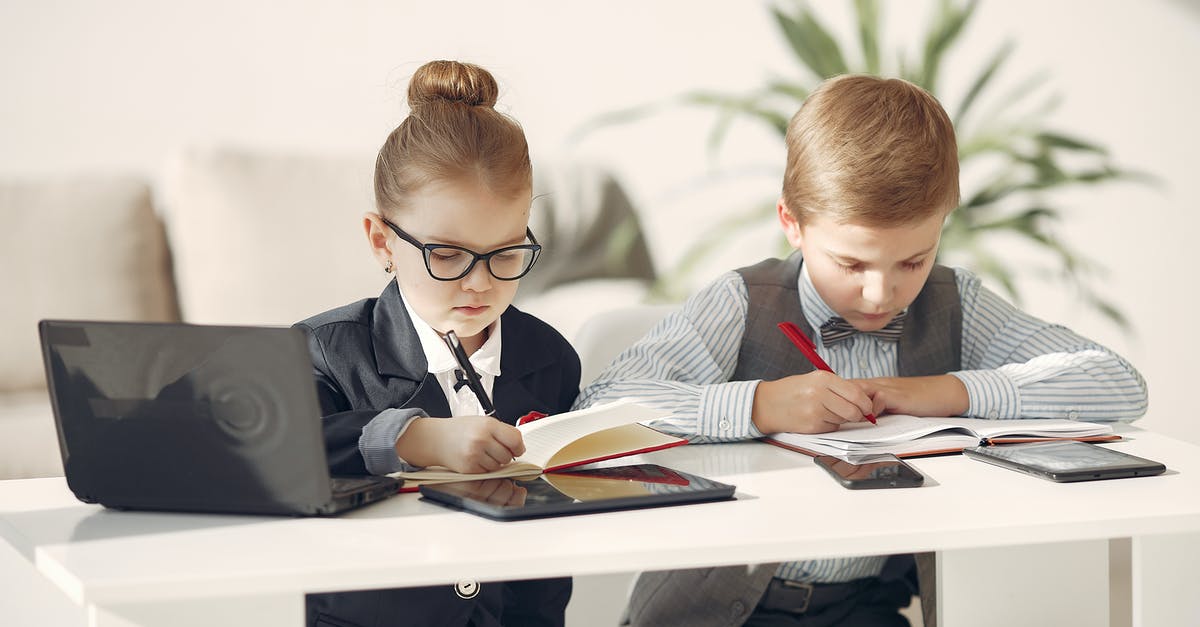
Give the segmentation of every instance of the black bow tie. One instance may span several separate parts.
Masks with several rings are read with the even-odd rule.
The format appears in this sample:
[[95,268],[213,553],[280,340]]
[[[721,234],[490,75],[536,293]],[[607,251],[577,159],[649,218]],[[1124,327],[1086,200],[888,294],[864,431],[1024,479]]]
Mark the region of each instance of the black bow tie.
[[454,373],[455,375],[456,381],[453,386],[453,391],[458,392],[462,387],[470,385],[462,369],[455,369]]
[[856,329],[849,323],[841,317],[833,317],[820,327],[820,332],[823,344],[827,347],[847,339],[857,333],[865,333],[887,341],[898,341],[903,329],[903,324],[908,312],[904,311],[896,315],[885,327],[874,331],[862,332]]

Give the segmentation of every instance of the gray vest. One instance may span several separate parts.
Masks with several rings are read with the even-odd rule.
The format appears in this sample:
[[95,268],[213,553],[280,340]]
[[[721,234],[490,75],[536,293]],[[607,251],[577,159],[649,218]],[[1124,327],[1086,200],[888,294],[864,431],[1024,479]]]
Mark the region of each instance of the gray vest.
[[[646,572],[641,574],[631,596],[622,624],[640,626],[686,625],[690,627],[735,627],[747,619],[766,590],[779,564],[760,564],[750,570],[741,566]],[[749,300],[746,326],[732,380],[772,380],[813,371],[814,366],[787,340],[776,324],[790,320],[812,338],[812,331],[803,314],[797,289],[802,258],[798,251],[785,260],[771,259],[737,270],[748,288]],[[897,349],[899,376],[919,376],[943,374],[960,369],[962,321],[961,303],[952,269],[938,265],[933,268],[925,286],[911,305]],[[936,602],[933,553],[894,556],[885,564],[883,579],[904,577],[915,564],[920,585],[925,627],[936,627]]]
[[[798,251],[785,260],[770,259],[737,270],[746,285],[749,296],[746,326],[732,380],[773,380],[792,375],[810,373],[814,367],[786,338],[776,324],[790,320],[811,338],[813,331],[804,316],[798,292],[798,286],[802,257]],[[935,264],[923,288],[911,305],[897,349],[898,376],[919,376],[943,374],[960,369],[962,324],[961,302],[952,269]]]

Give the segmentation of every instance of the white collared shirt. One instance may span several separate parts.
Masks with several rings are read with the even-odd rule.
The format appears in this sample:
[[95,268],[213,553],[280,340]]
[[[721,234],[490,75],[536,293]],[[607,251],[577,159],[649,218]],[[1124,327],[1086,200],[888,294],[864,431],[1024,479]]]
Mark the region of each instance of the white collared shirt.
[[[401,471],[410,471],[418,469],[396,454],[395,444],[415,419],[429,416],[422,408],[391,408],[382,411],[364,426],[358,447],[369,473],[378,475]],[[401,297],[409,317],[416,331],[427,361],[427,372],[434,374],[448,402],[451,416],[483,415],[481,405],[468,386],[462,386],[456,393],[455,389],[457,362],[439,334],[414,311],[401,291]],[[501,375],[501,320],[497,319],[488,329],[488,339],[469,359],[489,396],[492,395],[495,378]]]
[[[402,300],[416,331],[427,361],[427,372],[435,375],[449,404],[451,416],[483,414],[482,406],[468,386],[462,386],[455,392],[457,363],[440,334],[418,315],[401,292]],[[484,388],[491,399],[495,378],[501,375],[501,320],[497,319],[488,329],[488,337],[482,346],[469,356],[469,361],[478,374]]]
[[[962,311],[962,370],[949,373],[963,381],[970,401],[966,416],[995,419],[1036,418],[1132,421],[1147,411],[1145,380],[1127,361],[1109,350],[1058,325],[1049,324],[1019,310],[983,286],[979,278],[965,269],[954,269]],[[651,423],[655,428],[700,442],[743,440],[762,436],[752,420],[753,400],[759,380],[731,381],[743,339],[749,307],[749,292],[741,275],[731,270],[700,291],[621,355],[578,395],[573,410],[624,397],[635,397],[645,404],[674,410],[672,417]],[[897,344],[861,333],[833,346],[825,346],[819,334],[814,334],[818,352],[836,372],[847,378],[898,376]],[[802,581],[839,582],[879,575],[887,557],[873,556],[785,562],[775,576]],[[817,293],[806,271],[799,278],[799,295],[806,320],[815,330],[834,313]]]

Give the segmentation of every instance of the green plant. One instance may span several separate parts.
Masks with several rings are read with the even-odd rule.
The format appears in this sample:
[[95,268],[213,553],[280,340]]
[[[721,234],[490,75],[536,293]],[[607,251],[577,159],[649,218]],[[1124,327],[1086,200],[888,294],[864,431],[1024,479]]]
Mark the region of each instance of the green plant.
[[[709,132],[708,147],[715,155],[738,118],[747,118],[767,124],[783,138],[790,117],[820,81],[839,74],[860,73],[899,77],[920,85],[938,97],[951,114],[958,134],[960,167],[977,175],[969,189],[964,179],[963,200],[945,225],[941,253],[998,282],[1014,301],[1020,302],[1014,263],[995,254],[996,242],[1014,236],[1054,262],[1042,275],[1069,285],[1083,302],[1126,331],[1129,323],[1118,309],[1092,289],[1092,281],[1102,277],[1104,268],[1077,252],[1055,234],[1052,227],[1062,219],[1064,213],[1050,202],[1054,191],[1075,185],[1094,185],[1120,179],[1150,181],[1150,176],[1117,167],[1106,149],[1094,143],[1046,127],[1046,119],[1058,104],[1057,95],[1044,93],[1045,74],[1033,75],[992,101],[999,104],[980,114],[979,107],[996,88],[997,78],[1015,48],[1011,41],[1000,45],[980,68],[954,108],[948,95],[939,92],[943,61],[962,35],[979,1],[938,0],[913,58],[898,49],[894,65],[885,61],[881,33],[881,3],[874,0],[853,0],[857,31],[853,58],[845,53],[849,51],[802,0],[793,0],[786,6],[772,6],[772,14],[798,65],[798,76],[772,79],[760,88],[742,95],[700,90],[682,95],[679,104],[716,108],[718,116]],[[733,232],[774,220],[774,198],[714,225],[691,244],[679,262],[662,274],[656,289],[660,296],[673,297],[675,289],[700,261]],[[596,121],[596,125],[626,122],[660,109],[660,104],[615,112]],[[1029,112],[1015,112],[1017,106],[1040,94],[1045,99]]]

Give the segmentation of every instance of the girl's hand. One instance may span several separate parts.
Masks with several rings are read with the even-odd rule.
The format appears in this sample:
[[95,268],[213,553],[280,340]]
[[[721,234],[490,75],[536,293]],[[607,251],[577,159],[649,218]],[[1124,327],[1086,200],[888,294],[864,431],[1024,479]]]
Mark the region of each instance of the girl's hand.
[[525,452],[522,436],[519,430],[494,418],[486,416],[458,416],[447,418],[416,418],[397,441],[395,449],[400,458],[415,466],[442,466],[461,473],[482,473],[497,470]]
[[960,416],[967,412],[970,403],[966,388],[958,378],[950,375],[916,377],[887,377],[854,380],[872,399],[872,406],[876,415],[894,413],[928,417]]
[[865,414],[872,412],[872,399],[856,382],[844,379],[831,372],[818,370],[802,375],[794,375],[777,380],[760,382],[755,391],[751,420],[762,433],[792,432],[799,433],[823,433],[837,430],[842,423],[865,421]]

